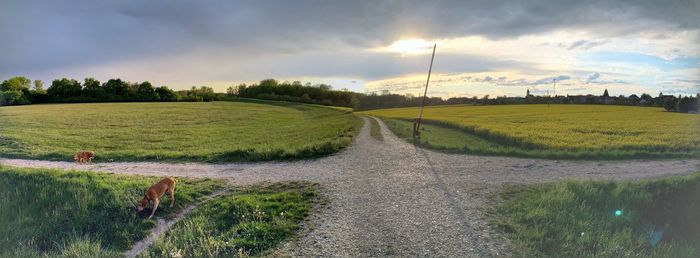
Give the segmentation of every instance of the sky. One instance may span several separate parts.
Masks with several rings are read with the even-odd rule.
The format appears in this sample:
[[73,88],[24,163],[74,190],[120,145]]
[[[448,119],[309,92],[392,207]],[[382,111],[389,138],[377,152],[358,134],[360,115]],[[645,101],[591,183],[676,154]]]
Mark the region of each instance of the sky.
[[132,81],[145,81],[178,89],[207,85],[222,93],[229,86],[272,78],[280,80],[331,84],[335,88],[363,92],[389,91],[393,93],[421,95],[425,82],[433,44],[438,45],[428,95],[437,97],[484,96],[523,96],[528,89],[535,94],[601,94],[607,88],[611,95],[650,93],[694,95],[700,92],[700,0],[664,1],[642,0],[538,1],[402,1],[388,0],[366,1],[174,1],[25,1],[3,0],[0,6],[0,80],[19,75],[44,80],[47,86],[54,79],[66,77],[81,80],[89,76],[104,81],[114,77]]

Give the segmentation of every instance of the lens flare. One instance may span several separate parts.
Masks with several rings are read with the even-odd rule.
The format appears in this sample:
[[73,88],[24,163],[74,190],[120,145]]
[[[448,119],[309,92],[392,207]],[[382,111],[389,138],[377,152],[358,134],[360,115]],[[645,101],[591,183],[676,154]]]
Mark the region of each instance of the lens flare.
[[616,210],[614,214],[615,214],[616,217],[618,217],[622,216],[623,213],[622,210]]

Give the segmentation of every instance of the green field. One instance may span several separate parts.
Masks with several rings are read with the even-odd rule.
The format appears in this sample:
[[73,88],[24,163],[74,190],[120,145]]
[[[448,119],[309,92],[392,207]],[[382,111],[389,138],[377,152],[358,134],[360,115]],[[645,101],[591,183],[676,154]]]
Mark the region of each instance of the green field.
[[527,187],[513,187],[503,192],[504,201],[491,210],[492,223],[495,227],[510,238],[513,244],[511,251],[521,257],[700,257],[700,175],[696,175],[641,182],[621,182],[567,181]]
[[237,190],[233,194],[215,199],[194,210],[188,217],[174,225],[165,235],[156,241],[142,257],[241,257],[265,254],[284,240],[290,237],[299,227],[300,222],[309,214],[311,207],[317,196],[317,192],[314,184],[299,182],[288,182],[264,186],[255,186]]
[[[141,213],[135,212],[135,205],[149,186],[161,179],[156,177],[124,176],[102,173],[51,170],[49,169],[23,169],[0,166],[0,257],[20,257],[57,256],[80,257],[118,257],[135,242],[145,237],[154,226],[155,219],[147,220],[147,210]],[[165,205],[161,205],[155,217],[168,217],[198,198],[224,186],[221,180],[179,178],[176,190],[176,204],[172,209]]]
[[[424,116],[426,125],[421,132],[421,144],[427,147],[446,151],[496,155],[555,158],[636,158],[659,157],[697,157],[700,153],[700,115],[665,112],[662,108],[593,105],[516,105],[484,106],[455,105],[426,107]],[[384,118],[390,128],[399,136],[407,139],[411,138],[411,124],[408,120],[417,116],[419,108],[397,108],[367,111],[360,113]]]
[[257,103],[227,102],[193,103],[118,103],[38,105],[0,107],[0,156],[5,157],[57,160],[71,160],[76,150],[91,150],[96,152],[96,161],[151,160],[223,162],[228,161],[251,161],[308,158],[333,153],[349,145],[361,121],[348,111],[310,105],[276,102]]

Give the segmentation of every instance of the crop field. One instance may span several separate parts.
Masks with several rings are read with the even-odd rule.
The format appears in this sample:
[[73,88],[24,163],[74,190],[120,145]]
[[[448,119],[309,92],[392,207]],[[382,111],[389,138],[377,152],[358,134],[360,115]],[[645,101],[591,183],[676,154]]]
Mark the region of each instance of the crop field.
[[[424,115],[426,126],[422,127],[421,140],[423,145],[437,149],[448,151],[501,155],[564,158],[634,158],[657,157],[697,157],[700,152],[700,115],[666,112],[660,108],[592,105],[523,105],[477,106],[456,105],[426,107]],[[384,118],[390,128],[400,137],[410,138],[411,122],[407,121],[418,116],[418,108],[398,108],[366,111],[360,113]]]
[[513,241],[513,252],[523,257],[700,257],[700,223],[697,218],[700,214],[700,174],[687,176],[634,182],[566,181],[541,185],[509,187],[502,194],[504,201],[490,211],[493,225]]
[[[29,257],[52,256],[81,257],[119,257],[121,252],[140,239],[146,236],[155,224],[155,219],[148,220],[146,212],[136,213],[135,205],[149,186],[158,181],[160,177],[122,176],[112,174],[42,169],[23,169],[0,166],[0,257]],[[224,183],[219,180],[178,178],[178,184],[176,190],[176,205],[172,208],[162,204],[155,217],[168,217],[197,199],[222,187]]]
[[228,161],[252,161],[308,158],[333,153],[349,145],[361,121],[348,111],[311,105],[274,102],[258,103],[228,102],[194,103],[116,103],[40,105],[0,107],[0,156],[5,157],[57,160],[71,160],[76,150],[90,150],[96,152],[96,161],[151,160],[223,162]]

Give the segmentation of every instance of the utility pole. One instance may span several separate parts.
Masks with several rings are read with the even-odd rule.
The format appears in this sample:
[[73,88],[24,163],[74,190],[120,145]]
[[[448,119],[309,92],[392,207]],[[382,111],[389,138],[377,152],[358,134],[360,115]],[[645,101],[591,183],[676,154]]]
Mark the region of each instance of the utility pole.
[[427,97],[427,91],[428,87],[434,59],[436,47],[436,42],[434,45],[430,63],[429,70],[426,82],[423,98],[421,102],[421,106],[419,116],[416,123],[414,123],[414,129],[413,134],[414,142],[419,136],[419,130],[421,122],[424,109],[425,102]]

